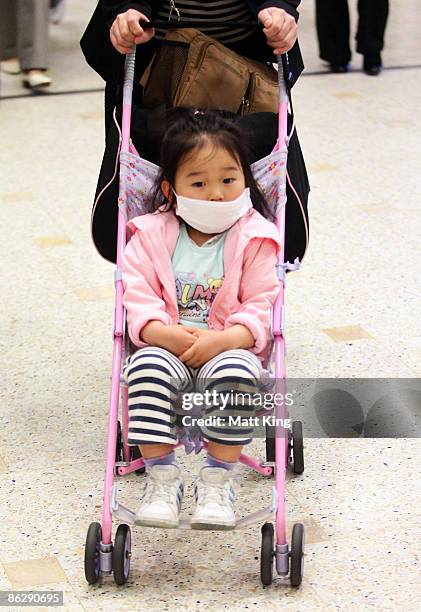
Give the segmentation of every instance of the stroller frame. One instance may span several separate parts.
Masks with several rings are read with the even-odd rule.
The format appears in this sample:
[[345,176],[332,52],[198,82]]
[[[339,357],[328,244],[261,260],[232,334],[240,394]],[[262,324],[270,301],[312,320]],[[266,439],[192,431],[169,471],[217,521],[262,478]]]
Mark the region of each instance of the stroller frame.
[[[108,430],[103,498],[102,523],[91,523],[87,534],[85,550],[85,576],[89,584],[95,584],[102,575],[113,574],[117,584],[124,584],[128,579],[131,554],[131,534],[129,524],[134,524],[135,513],[118,502],[114,476],[145,472],[144,460],[139,455],[138,448],[128,446],[128,390],[121,373],[126,331],[121,263],[126,241],[126,219],[119,208],[118,215],[117,256],[114,278],[116,290],[113,330],[113,352],[111,385],[109,403]],[[302,433],[301,422],[295,421],[292,425],[292,432],[278,425],[288,416],[284,403],[274,401],[275,414],[274,439],[266,439],[267,461],[261,462],[242,453],[239,461],[265,476],[275,475],[275,485],[272,489],[272,500],[270,506],[238,520],[234,529],[242,528],[275,517],[275,540],[272,522],[265,522],[262,528],[262,539],[260,573],[262,584],[267,585],[272,583],[274,565],[278,575],[284,578],[281,582],[289,582],[297,588],[301,583],[303,573],[304,527],[300,522],[293,526],[291,548],[288,544],[286,535],[285,474],[288,467],[298,474],[304,471]],[[274,344],[275,372],[275,397],[284,397],[286,384],[285,359],[286,350],[284,334],[285,316],[284,295],[286,271],[299,269],[298,259],[292,264],[284,261],[286,195],[279,194],[280,204],[276,218],[276,226],[282,239],[276,267],[280,284],[280,289],[272,310],[271,328]],[[131,110],[135,60],[135,49],[126,57],[123,93],[123,107],[121,141],[121,153],[133,150],[130,139]],[[288,149],[287,125],[288,105],[289,99],[284,78],[281,56],[278,56],[279,108],[278,140],[275,149]],[[113,545],[112,536],[112,515],[120,521]],[[188,519],[181,519],[179,529],[190,529]],[[119,402],[121,398],[122,423],[118,421]],[[123,191],[120,179],[120,198]]]

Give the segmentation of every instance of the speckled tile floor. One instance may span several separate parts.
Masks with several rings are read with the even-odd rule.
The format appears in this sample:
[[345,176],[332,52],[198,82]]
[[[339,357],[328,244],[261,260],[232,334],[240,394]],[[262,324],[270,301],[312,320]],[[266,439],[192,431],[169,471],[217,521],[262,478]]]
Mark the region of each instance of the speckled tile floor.
[[[150,530],[134,531],[132,570],[128,586],[119,589],[110,578],[88,588],[83,575],[83,547],[88,523],[100,519],[110,366],[113,299],[112,267],[98,257],[90,241],[89,224],[91,204],[103,149],[101,80],[84,65],[76,42],[96,2],[72,0],[63,23],[51,29],[53,92],[90,91],[32,98],[20,85],[19,78],[1,74],[0,125],[0,207],[2,235],[0,473],[0,589],[63,590],[66,610],[247,610],[421,610],[419,441],[415,439],[307,439],[305,475],[287,480],[288,528],[298,519],[306,525],[305,578],[298,592],[276,585],[263,590],[258,578],[260,537],[258,526],[228,535]],[[297,122],[311,180],[311,242],[302,272],[289,275],[287,286],[288,373],[295,377],[420,377],[421,351],[419,328],[419,168],[421,160],[421,47],[418,33],[421,11],[417,0],[393,0],[384,55],[385,70],[379,78],[368,78],[359,71],[360,59],[354,61],[355,70],[347,75],[327,75],[317,55],[312,2],[302,2],[300,39],[307,67],[294,92]],[[238,514],[267,504],[271,486],[265,479],[240,468]],[[119,479],[121,499],[134,506],[144,479],[135,475]],[[194,476],[202,459],[180,456],[189,478]],[[263,454],[262,440],[254,442],[252,453]],[[191,506],[191,490],[186,497],[187,511]]]

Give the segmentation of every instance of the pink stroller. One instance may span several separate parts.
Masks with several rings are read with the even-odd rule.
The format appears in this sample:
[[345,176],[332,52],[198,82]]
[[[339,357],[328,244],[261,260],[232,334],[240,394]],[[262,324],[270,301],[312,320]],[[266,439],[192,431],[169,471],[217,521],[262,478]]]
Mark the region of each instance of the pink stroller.
[[[119,155],[120,171],[117,253],[115,276],[116,297],[114,319],[114,339],[103,506],[102,523],[92,522],[87,533],[85,552],[85,576],[89,584],[95,584],[102,575],[113,574],[116,584],[126,584],[129,575],[131,555],[131,533],[129,525],[134,523],[135,513],[119,503],[117,499],[117,488],[114,484],[114,476],[145,472],[144,463],[137,447],[128,446],[128,390],[121,375],[123,359],[129,348],[125,325],[125,314],[122,302],[123,290],[120,265],[126,242],[126,225],[128,220],[144,211],[143,207],[158,170],[156,166],[140,158],[130,139],[130,128],[135,55],[134,51],[126,57],[123,96],[123,114]],[[271,436],[266,428],[266,461],[259,461],[243,454],[239,461],[265,476],[276,475],[270,505],[238,520],[234,529],[240,529],[256,523],[263,523],[261,548],[260,573],[263,585],[271,585],[273,578],[273,569],[295,588],[301,584],[303,574],[304,526],[300,523],[294,524],[290,547],[286,535],[285,488],[285,473],[288,466],[296,475],[304,471],[302,425],[299,421],[293,422],[291,430],[280,425],[288,416],[284,402],[276,398],[285,397],[286,385],[285,374],[284,303],[285,271],[299,269],[298,257],[293,264],[284,261],[284,246],[278,256],[277,270],[280,283],[280,290],[272,311],[272,320],[274,371],[274,424]],[[287,121],[288,97],[284,80],[281,57],[278,61],[279,89],[279,128],[277,145],[272,153],[252,166],[253,173],[265,193],[267,199],[276,212],[276,225],[281,237],[285,237],[285,213],[287,172],[286,167],[288,146]],[[120,522],[112,542],[112,515]],[[179,528],[190,529],[188,519],[181,519]],[[119,403],[121,410],[121,425],[118,419]]]

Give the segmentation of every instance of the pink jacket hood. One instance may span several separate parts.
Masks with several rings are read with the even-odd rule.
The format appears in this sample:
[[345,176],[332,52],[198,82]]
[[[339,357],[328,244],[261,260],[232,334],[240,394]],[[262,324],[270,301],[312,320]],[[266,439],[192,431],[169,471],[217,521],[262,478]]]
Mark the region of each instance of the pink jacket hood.
[[[280,241],[275,224],[268,221],[255,209],[251,209],[228,230],[224,247],[224,281],[211,307],[208,320],[209,329],[222,330],[237,324],[246,325],[255,339],[255,345],[251,349],[265,365],[272,338],[270,330],[271,308],[280,289],[275,267]],[[133,235],[126,247],[122,262],[124,293],[123,302],[127,312],[127,322],[130,339],[138,347],[147,346],[140,339],[141,330],[150,320],[158,320],[168,325],[179,323],[176,288],[171,259],[175,249],[180,229],[179,219],[173,211],[163,212],[159,211],[137,217],[128,223],[128,228]]]

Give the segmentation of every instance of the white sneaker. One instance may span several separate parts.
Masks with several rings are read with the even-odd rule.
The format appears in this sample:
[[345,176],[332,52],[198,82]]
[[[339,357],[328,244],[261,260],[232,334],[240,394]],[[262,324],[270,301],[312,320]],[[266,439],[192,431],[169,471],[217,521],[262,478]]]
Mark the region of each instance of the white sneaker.
[[140,505],[136,513],[135,524],[140,525],[153,527],[174,528],[178,527],[181,503],[184,490],[183,480],[178,465],[158,465],[153,466],[148,473],[146,485],[142,496]]
[[18,59],[17,58],[13,58],[13,59],[4,60],[0,62],[1,70],[3,72],[7,74],[13,75],[17,75],[20,74],[21,70],[20,63]]
[[37,70],[33,69],[35,70],[31,70],[24,75],[23,82],[24,86],[32,90],[38,90],[42,89],[51,85],[52,81],[50,77],[45,70]]
[[204,466],[201,470],[198,478],[195,484],[195,490],[196,508],[191,519],[191,529],[206,529],[227,530],[235,528],[236,522],[233,505],[235,495],[230,472],[224,468]]

